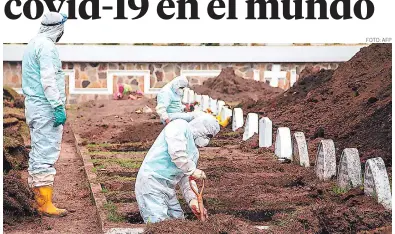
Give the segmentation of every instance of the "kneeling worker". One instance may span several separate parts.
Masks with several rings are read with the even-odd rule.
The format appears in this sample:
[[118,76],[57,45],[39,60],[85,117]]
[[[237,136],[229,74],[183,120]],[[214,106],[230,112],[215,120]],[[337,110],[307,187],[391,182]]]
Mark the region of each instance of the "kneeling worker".
[[[189,177],[191,176],[195,179],[206,179],[205,173],[197,167],[199,156],[199,152],[197,147],[203,147],[207,146],[211,138],[217,134],[220,130],[218,123],[214,117],[205,113],[194,119],[189,123],[180,119],[170,122],[161,133],[156,140],[146,156],[140,168],[136,179],[135,190],[136,197],[140,212],[145,223],[153,223],[162,221],[168,219],[184,218],[184,214],[178,201],[175,188],[177,184],[180,186],[184,198],[189,206],[198,218],[202,211],[207,216],[207,210],[201,211],[200,212],[197,199],[189,184]],[[192,183],[197,192],[198,189],[194,180]]]

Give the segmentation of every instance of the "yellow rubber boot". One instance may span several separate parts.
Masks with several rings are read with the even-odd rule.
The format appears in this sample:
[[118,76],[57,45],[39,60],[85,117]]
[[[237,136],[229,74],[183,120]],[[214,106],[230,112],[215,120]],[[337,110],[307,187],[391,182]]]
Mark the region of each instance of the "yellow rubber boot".
[[54,206],[52,202],[53,187],[51,186],[43,186],[41,187],[37,187],[33,188],[36,204],[37,202],[37,208],[38,212],[42,214],[47,216],[58,217],[62,217],[67,215],[68,211],[64,209],[59,209]]
[[220,125],[225,128],[227,127],[230,122],[231,118],[232,117],[228,117],[227,119],[221,122],[219,122],[219,126]]

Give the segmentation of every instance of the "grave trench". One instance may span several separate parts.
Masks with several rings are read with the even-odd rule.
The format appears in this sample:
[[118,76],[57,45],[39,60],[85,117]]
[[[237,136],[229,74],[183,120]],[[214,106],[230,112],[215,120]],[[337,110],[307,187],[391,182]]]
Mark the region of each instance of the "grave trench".
[[143,222],[137,204],[134,189],[135,180],[140,166],[149,148],[148,144],[137,142],[139,143],[111,144],[91,144],[86,147],[91,157],[95,172],[97,177],[95,182],[100,183],[102,190],[102,192],[106,198],[107,202],[104,207],[106,211],[108,221],[117,223],[122,222],[126,222],[134,224],[142,224]]
[[[211,215],[218,214],[230,214],[258,225],[274,225],[278,220],[275,215],[289,215],[295,212],[294,208],[307,207],[317,199],[322,199],[318,188],[318,196],[314,197],[314,192],[302,192],[298,191],[310,186],[311,182],[306,180],[297,178],[294,180],[281,176],[293,167],[297,167],[291,164],[287,165],[270,165],[268,158],[264,165],[245,167],[241,166],[227,165],[224,163],[229,161],[242,164],[244,162],[255,163],[258,157],[254,154],[247,154],[237,149],[242,140],[243,128],[236,132],[231,132],[231,124],[224,130],[222,128],[220,134],[213,139],[211,143],[213,147],[202,150],[201,161],[203,168],[211,179],[212,185],[208,184],[204,195],[207,206]],[[141,218],[138,209],[133,210],[136,203],[133,191],[129,192],[126,190],[133,190],[133,185],[128,185],[124,186],[122,182],[122,177],[135,177],[138,171],[132,171],[131,169],[121,170],[122,167],[113,167],[113,171],[100,171],[99,175],[113,179],[116,183],[113,185],[120,190],[115,193],[109,193],[105,194],[108,202],[114,203],[118,211],[123,217],[123,222],[136,223],[141,223]],[[107,159],[107,154],[114,158],[118,159],[127,158],[139,158],[135,154],[147,152],[151,145],[140,143],[133,143],[129,144],[116,144],[100,145],[89,152],[93,154],[99,150],[103,154],[91,155],[93,159]],[[260,194],[280,194],[285,192],[288,193],[299,193],[299,195],[308,195],[308,200],[298,200],[287,203],[284,197],[280,197],[280,204],[282,200],[285,205],[279,207],[272,204],[264,204],[266,198],[261,197],[257,198]],[[256,182],[257,187],[253,190],[255,198],[251,199],[251,194],[247,194],[244,199],[251,203],[245,207],[235,206],[233,203],[237,202],[239,189],[248,189],[254,176],[256,180],[264,181],[264,183]],[[261,179],[265,177],[259,177],[259,169],[278,175],[277,178],[268,178],[269,182]],[[179,200],[186,214],[186,218],[195,220],[189,209],[180,196]],[[221,147],[235,151],[232,155],[226,152],[221,152]],[[226,181],[229,176],[234,176],[239,183]],[[229,189],[224,190],[222,183],[229,186]],[[273,126],[274,140],[277,126]],[[255,205],[255,202],[262,202],[264,205]],[[102,182],[102,188],[106,188],[106,184]],[[247,175],[247,179],[244,181],[241,179]],[[223,170],[218,170],[218,163]],[[98,163],[94,165],[100,167],[101,163]],[[252,203],[256,208],[249,207]],[[244,183],[246,182],[246,186],[239,186]],[[325,191],[322,193],[327,196]],[[281,180],[280,184],[277,180]]]

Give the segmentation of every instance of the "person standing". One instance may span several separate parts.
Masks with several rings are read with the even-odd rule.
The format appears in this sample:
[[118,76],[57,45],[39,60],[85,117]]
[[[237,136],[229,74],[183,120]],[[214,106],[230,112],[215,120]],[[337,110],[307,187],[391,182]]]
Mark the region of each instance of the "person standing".
[[64,209],[59,209],[52,203],[53,185],[56,172],[54,165],[58,159],[60,154],[63,131],[63,126],[66,120],[66,116],[65,105],[66,101],[65,86],[65,75],[62,70],[62,66],[55,43],[59,41],[64,32],[64,24],[67,20],[67,16],[63,14],[54,12],[44,14],[38,34],[29,42],[23,56],[22,65],[22,89],[25,96],[25,109],[26,121],[30,129],[32,146],[29,154],[28,181],[29,187],[33,190],[38,212],[44,215],[51,216],[63,216],[67,215],[68,211]]

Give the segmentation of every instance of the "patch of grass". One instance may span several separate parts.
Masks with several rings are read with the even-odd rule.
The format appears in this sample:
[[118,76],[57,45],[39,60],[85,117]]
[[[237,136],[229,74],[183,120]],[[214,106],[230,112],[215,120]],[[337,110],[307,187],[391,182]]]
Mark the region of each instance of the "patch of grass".
[[107,219],[112,222],[121,222],[125,221],[124,217],[123,217],[117,212],[117,208],[115,204],[111,202],[106,202],[108,203],[104,204],[104,208],[107,212]]
[[102,188],[102,191],[101,192],[106,194],[107,193],[110,191],[106,188]]
[[148,151],[141,151],[137,152],[133,151],[127,152],[109,151],[89,151],[88,154],[90,155],[105,156],[109,156],[119,154],[128,155],[143,155],[147,154]]
[[98,168],[94,167],[92,168],[92,172],[97,173],[97,169]]
[[221,134],[224,136],[228,136],[232,137],[242,135],[238,132],[229,132]]
[[345,193],[349,190],[345,189],[344,189],[336,185],[334,186],[333,186],[332,190],[335,194],[340,195]]
[[94,144],[91,143],[89,144],[85,147],[89,148],[93,148],[104,147],[108,147],[112,145],[108,143],[104,143]]
[[120,176],[116,175],[118,176],[101,176],[97,177],[94,181],[96,183],[103,183],[109,181],[135,181],[136,179],[136,177],[126,177]]
[[111,159],[92,159],[91,161],[97,169],[103,169],[110,165],[112,165],[116,164],[122,167],[130,169],[136,169],[141,167],[142,161],[134,159],[116,159],[118,158],[113,159],[109,158]]

